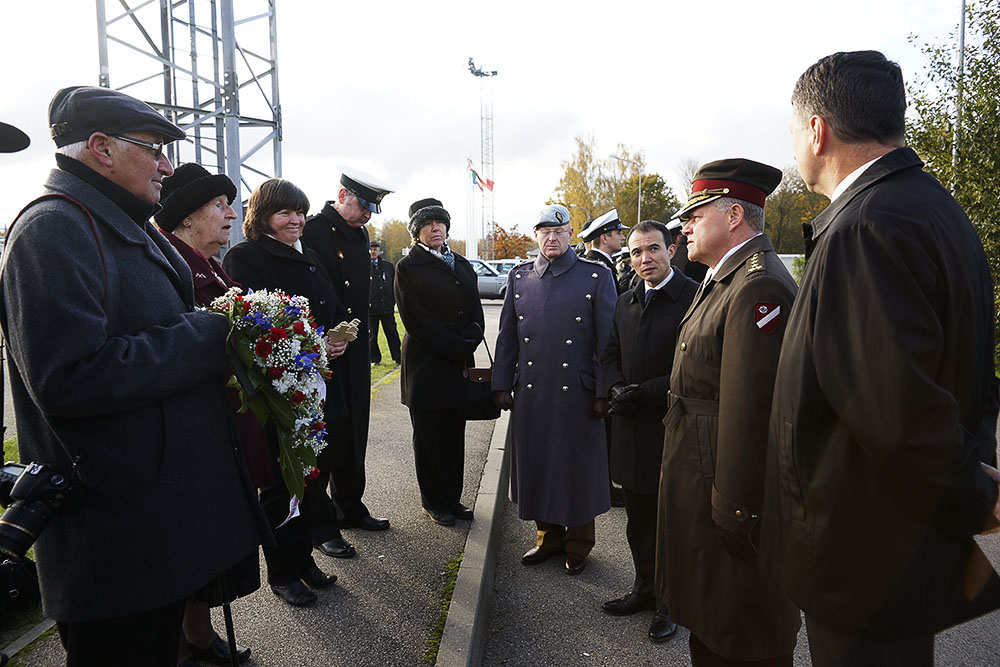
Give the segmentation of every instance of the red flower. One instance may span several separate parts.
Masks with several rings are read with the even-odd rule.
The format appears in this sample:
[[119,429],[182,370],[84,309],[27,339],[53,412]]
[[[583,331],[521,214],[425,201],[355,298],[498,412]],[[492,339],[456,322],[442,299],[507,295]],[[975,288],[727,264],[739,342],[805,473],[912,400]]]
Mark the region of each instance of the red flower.
[[291,396],[291,402],[296,405],[300,404],[306,397],[305,394],[298,390]]
[[300,320],[293,323],[293,330],[296,334],[300,335],[304,335],[306,332],[304,323]]
[[270,379],[277,379],[281,377],[285,372],[283,368],[279,367],[269,367],[267,370],[267,377]]
[[313,468],[310,472],[307,477],[307,480],[311,480],[315,479],[319,476],[320,472],[321,471],[317,468]]
[[272,352],[273,348],[270,342],[264,338],[260,338],[257,342],[255,346],[255,351],[256,355],[260,357],[265,358]]
[[287,339],[287,334],[284,329],[276,327],[270,330],[269,336],[271,340],[276,342],[282,340]]

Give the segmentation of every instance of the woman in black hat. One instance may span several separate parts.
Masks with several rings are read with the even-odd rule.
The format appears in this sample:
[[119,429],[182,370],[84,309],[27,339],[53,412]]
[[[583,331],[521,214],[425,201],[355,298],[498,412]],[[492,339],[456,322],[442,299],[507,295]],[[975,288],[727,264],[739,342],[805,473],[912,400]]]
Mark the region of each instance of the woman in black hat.
[[[237,193],[234,183],[224,174],[213,175],[195,162],[180,166],[162,182],[161,199],[162,208],[154,217],[162,232],[190,267],[193,279],[196,304],[205,306],[237,284],[228,276],[214,256],[229,239],[229,229],[237,216],[231,205]],[[208,602],[200,594],[187,602],[184,616],[183,629],[193,657],[223,665],[230,664],[228,645],[212,627]],[[240,399],[235,390],[229,390],[229,398],[235,417],[245,464],[252,482],[258,487],[267,485],[273,478],[264,431],[251,412],[239,413]],[[259,588],[259,569],[256,550],[246,563],[241,563],[230,572],[237,580],[231,592],[236,596],[246,595]],[[240,663],[248,660],[252,650],[237,645],[237,656]],[[220,599],[213,593],[207,598],[214,602],[230,601]]]
[[474,364],[473,353],[483,338],[484,314],[479,295],[477,275],[468,261],[448,248],[446,241],[451,217],[437,199],[423,199],[410,206],[408,228],[415,242],[411,251],[397,263],[394,288],[397,305],[406,332],[402,344],[401,381],[402,402],[409,407],[413,433],[413,444],[417,479],[424,511],[439,525],[453,525],[456,519],[472,520],[473,511],[460,502],[464,474],[465,420],[462,411],[465,400],[464,370]]

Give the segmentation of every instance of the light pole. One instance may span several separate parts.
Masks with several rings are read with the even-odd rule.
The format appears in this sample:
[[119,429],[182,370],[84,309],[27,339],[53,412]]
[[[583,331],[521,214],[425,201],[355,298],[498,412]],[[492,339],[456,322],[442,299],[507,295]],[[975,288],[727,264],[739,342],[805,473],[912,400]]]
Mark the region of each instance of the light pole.
[[642,188],[641,190],[642,180],[641,166],[637,161],[625,158],[615,154],[611,154],[609,157],[625,163],[633,164],[637,168],[639,181],[638,194],[637,223],[642,221],[641,214],[641,196]]

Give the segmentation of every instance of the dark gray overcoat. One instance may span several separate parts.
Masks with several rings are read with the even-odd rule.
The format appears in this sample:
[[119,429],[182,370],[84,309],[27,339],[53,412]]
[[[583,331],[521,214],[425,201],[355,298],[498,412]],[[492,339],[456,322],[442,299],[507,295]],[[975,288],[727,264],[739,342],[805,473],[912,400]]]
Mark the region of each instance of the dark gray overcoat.
[[646,284],[642,282],[618,298],[610,337],[602,358],[605,386],[609,388],[618,383],[640,385],[643,391],[641,404],[633,415],[611,415],[613,432],[611,463],[611,478],[634,493],[655,495],[658,491],[664,432],[663,419],[666,413],[669,383],[678,326],[692,301],[699,284],[675,269],[669,282],[651,295],[649,303],[643,306]]
[[605,266],[579,257],[570,249],[551,263],[540,255],[535,261],[516,266],[508,275],[508,286],[501,312],[492,387],[496,391],[514,390],[514,403],[509,427],[513,435],[511,474],[511,495],[521,519],[539,520],[569,527],[583,525],[610,508],[605,430],[603,420],[591,417],[592,401],[606,396],[599,359],[609,335],[616,296],[613,277]]
[[767,432],[774,378],[783,334],[797,286],[774,252],[766,235],[759,235],[745,244],[717,268],[707,287],[697,294],[679,329],[671,377],[660,486],[657,538],[656,598],[668,604],[672,619],[687,628],[714,652],[730,660],[756,661],[792,653],[800,623],[799,613],[774,581],[755,565],[748,565],[730,555],[717,535],[716,524],[744,536],[753,530],[763,502]]
[[62,622],[83,622],[139,613],[185,598],[252,551],[269,532],[243,464],[222,379],[228,366],[224,348],[229,323],[219,315],[195,311],[192,278],[186,262],[149,222],[138,224],[96,187],[59,168],[50,174],[44,190],[67,195],[88,207],[94,226],[77,206],[64,201],[44,201],[32,207],[12,226],[3,256],[0,316],[10,355],[10,373],[21,461],[46,463],[69,475],[71,466],[63,445],[78,459],[84,494],[79,501],[56,512],[35,545],[45,615]]

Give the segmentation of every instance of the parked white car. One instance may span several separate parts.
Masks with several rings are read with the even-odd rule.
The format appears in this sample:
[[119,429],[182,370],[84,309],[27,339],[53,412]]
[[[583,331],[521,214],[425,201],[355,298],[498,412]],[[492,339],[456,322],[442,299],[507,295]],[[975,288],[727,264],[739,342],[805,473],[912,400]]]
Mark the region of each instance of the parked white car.
[[478,278],[478,285],[480,297],[487,298],[503,298],[506,290],[507,282],[507,277],[506,273],[501,274],[495,269],[483,260],[477,259],[468,259]]

